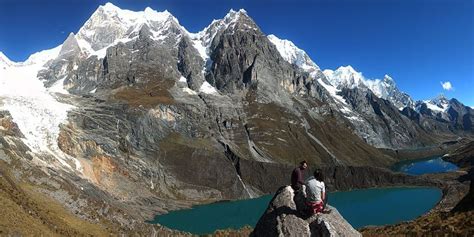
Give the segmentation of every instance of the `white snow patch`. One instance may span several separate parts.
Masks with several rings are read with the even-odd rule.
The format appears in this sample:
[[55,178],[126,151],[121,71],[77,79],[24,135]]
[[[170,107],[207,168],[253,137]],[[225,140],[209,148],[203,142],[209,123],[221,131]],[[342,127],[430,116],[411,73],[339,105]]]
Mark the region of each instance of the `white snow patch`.
[[64,83],[65,77],[61,79],[54,83],[51,87],[46,90],[53,93],[68,94],[70,93],[68,91],[64,89]]
[[287,142],[285,139],[277,137],[277,139],[283,142]]
[[310,73],[314,72],[320,69],[309,57],[306,52],[300,49],[292,42],[288,40],[280,39],[274,35],[268,35],[267,37],[271,43],[275,45],[281,56],[288,62],[297,66]]
[[349,106],[343,97],[337,94],[337,93],[341,91],[333,86],[325,83],[320,77],[316,80],[326,89],[339,105],[339,109],[346,118],[353,121],[364,121],[363,118],[352,110],[351,110]]
[[120,43],[126,43],[133,40],[137,38],[138,37],[133,37],[135,38],[128,38],[118,39],[116,40],[111,44],[99,50],[93,50],[89,43],[87,41],[80,39],[77,40],[80,47],[80,48],[90,56],[97,56],[98,59],[101,59],[105,57],[106,55],[107,49],[112,46],[114,46]]
[[191,95],[195,95],[199,94],[195,91],[187,87],[183,88],[182,87],[183,92],[185,92]]
[[181,76],[179,80],[179,82],[182,82],[187,83],[187,79],[185,77]]
[[201,86],[199,90],[199,92],[201,92],[207,94],[216,94],[218,93],[216,88],[211,85],[206,81],[204,81],[204,82]]
[[208,52],[208,48],[205,46],[204,46],[202,41],[198,39],[194,39],[192,40],[194,48],[196,48],[196,49],[201,57],[205,62],[210,58]]
[[346,118],[348,118],[350,120],[363,122],[364,120],[358,116],[346,116]]
[[435,102],[429,100],[425,100],[424,102],[430,110],[434,111],[435,112],[446,112],[449,108],[449,103],[444,101],[438,104],[435,104]]
[[337,93],[342,91],[333,86],[325,83],[321,78],[318,78],[317,81],[329,92],[332,97],[336,99],[336,101],[337,101],[345,105],[347,104],[347,103],[343,97],[337,94]]

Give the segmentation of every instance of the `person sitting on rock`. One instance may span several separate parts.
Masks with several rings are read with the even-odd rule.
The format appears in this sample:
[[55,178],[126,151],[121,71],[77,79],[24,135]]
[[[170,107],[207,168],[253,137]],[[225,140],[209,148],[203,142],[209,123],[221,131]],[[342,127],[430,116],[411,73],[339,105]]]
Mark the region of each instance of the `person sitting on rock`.
[[304,159],[302,162],[301,160],[299,167],[295,168],[292,173],[291,176],[291,186],[295,192],[299,191],[304,183],[304,171],[307,167],[307,163]]
[[314,214],[318,213],[323,212],[324,206],[325,206],[326,198],[325,184],[323,180],[323,176],[322,171],[318,169],[314,171],[313,176],[309,178],[306,182],[306,204],[309,209],[310,214]]

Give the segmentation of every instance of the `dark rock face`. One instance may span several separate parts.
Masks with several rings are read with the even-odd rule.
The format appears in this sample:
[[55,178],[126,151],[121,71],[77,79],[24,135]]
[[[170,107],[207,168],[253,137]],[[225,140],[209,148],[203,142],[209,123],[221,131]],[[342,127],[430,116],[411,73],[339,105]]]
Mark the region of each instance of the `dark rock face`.
[[217,89],[225,93],[236,93],[239,91],[254,88],[257,99],[260,103],[268,103],[275,102],[279,104],[291,104],[290,96],[286,90],[292,92],[304,86],[304,82],[299,82],[307,79],[309,75],[304,75],[284,60],[281,57],[275,47],[259,29],[252,19],[243,12],[237,12],[233,23],[227,28],[218,30],[210,46],[212,51],[210,58],[212,63],[209,71],[206,75],[206,79],[211,85],[215,85]]
[[468,194],[456,205],[452,211],[453,212],[463,212],[470,211],[474,210],[474,181],[473,183],[474,178],[471,178],[470,183],[470,188]]
[[420,114],[418,113],[413,109],[409,107],[405,107],[402,111],[401,113],[410,119],[418,123],[420,122]]
[[[356,111],[361,115],[364,120],[354,124],[358,124],[353,128],[360,134],[365,134],[365,140],[369,143],[377,147],[386,148],[397,148],[415,146],[424,146],[428,144],[432,144],[434,141],[419,125],[405,116],[392,104],[388,101],[377,97],[369,90],[361,88],[354,88],[352,89],[342,89],[342,95],[351,106]],[[416,111],[411,111],[407,108],[404,112],[414,120],[416,120]]]
[[443,159],[453,163],[462,168],[466,168],[469,169],[473,167],[474,167],[474,141],[466,141],[463,145],[452,152],[444,156],[443,155]]
[[204,67],[204,63],[203,59],[198,56],[199,55],[196,49],[191,45],[193,44],[188,37],[183,37],[179,43],[178,50],[178,70],[187,80],[188,87],[193,90],[199,90],[199,89],[204,81],[204,77],[202,73],[202,68]]
[[[416,108],[419,113],[419,116],[408,116],[413,120],[420,124],[423,129],[427,131],[436,131],[438,134],[451,135],[451,137],[464,136],[472,137],[474,131],[473,126],[474,117],[472,108],[464,105],[454,98],[449,100],[443,96],[441,96],[431,101],[427,102],[417,101]],[[439,108],[439,110],[428,108],[427,103],[435,103],[435,106]]]
[[[251,236],[361,236],[339,213],[334,207],[329,207],[332,213],[326,214],[317,214],[309,217],[304,215],[297,207],[304,205],[304,201],[304,197],[296,198],[291,186],[286,186],[279,189],[270,203],[267,209],[258,222]],[[296,196],[302,196],[304,192],[299,192]]]
[[450,106],[447,112],[449,115],[450,121],[453,125],[453,127],[457,130],[461,130],[467,132],[473,132],[474,122],[474,112],[471,108],[464,105],[454,98],[449,101]]

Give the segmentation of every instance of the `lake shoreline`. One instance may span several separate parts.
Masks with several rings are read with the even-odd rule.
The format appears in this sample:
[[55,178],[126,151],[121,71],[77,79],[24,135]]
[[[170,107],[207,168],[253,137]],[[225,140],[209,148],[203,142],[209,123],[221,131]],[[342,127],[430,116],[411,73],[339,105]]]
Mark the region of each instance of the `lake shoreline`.
[[460,140],[450,140],[437,144],[430,146],[421,147],[413,148],[393,149],[389,148],[378,148],[381,152],[392,157],[396,159],[396,161],[392,162],[389,167],[394,164],[401,161],[415,160],[424,158],[428,157],[439,156],[443,156],[453,151],[467,143],[467,140],[462,139]]
[[[455,177],[460,176],[459,172],[454,172],[439,174],[432,174],[417,176],[416,177],[392,171],[384,168],[370,167],[338,167],[344,170],[338,173],[350,173],[354,175],[356,173],[364,173],[368,171],[369,175],[362,177],[370,180],[357,180],[359,182],[349,181],[351,178],[348,179],[349,183],[344,180],[335,180],[339,182],[331,183],[337,187],[334,192],[349,191],[364,189],[379,189],[395,187],[405,188],[428,187],[432,187],[439,188],[442,192],[441,199],[436,203],[434,207],[416,219],[408,222],[414,221],[431,213],[436,212],[454,207],[456,200],[460,199],[465,192],[465,188],[453,188],[451,187],[466,186],[455,180]],[[192,208],[197,206],[215,203],[223,203],[236,200],[209,200],[209,202],[194,203],[187,206],[181,206],[180,210]],[[218,229],[215,233],[241,233],[237,229]],[[451,145],[437,154],[439,155],[446,154],[449,150],[454,149]],[[414,160],[422,158],[413,156],[403,160]],[[249,233],[249,227],[244,227],[242,232]],[[333,167],[328,170],[335,172],[339,168]],[[373,227],[364,227],[359,230],[365,230]],[[377,228],[391,225],[375,226]],[[379,180],[377,182],[369,181],[371,180]],[[386,176],[386,179],[380,178]],[[370,187],[366,185],[371,184]]]
[[453,209],[459,202],[469,191],[469,185],[465,182],[461,182],[457,179],[465,174],[463,172],[455,171],[456,172],[451,172],[436,174],[428,174],[423,176],[439,180],[443,183],[441,187],[437,186],[442,190],[442,198],[432,209],[415,219],[410,221],[407,221],[392,225],[374,226],[370,226],[357,229],[365,235],[373,236],[378,234],[385,233],[386,229],[391,229],[402,228],[402,226],[416,226],[428,219],[432,216],[442,215],[443,213],[447,213]]
[[[392,185],[376,186],[365,188],[359,188],[340,190],[335,191],[330,193],[337,193],[337,192],[374,189],[402,188],[437,188],[441,190],[441,197],[432,208],[415,219],[408,221],[404,221],[396,224],[392,224],[372,226],[367,226],[357,229],[360,230],[364,230],[372,228],[378,228],[386,226],[397,225],[397,224],[410,222],[434,212],[451,208],[456,204],[459,198],[457,198],[462,196],[457,188],[453,189],[453,183],[451,182],[455,177],[459,176],[458,172],[447,172],[449,173],[434,174],[430,174],[422,175],[420,178],[432,180],[436,180],[439,182],[434,182],[428,183],[421,185],[405,184],[397,185]],[[236,234],[241,232],[242,229],[242,233],[250,233],[252,228],[248,226],[238,229],[219,229],[214,232],[217,233],[231,233]],[[217,203],[224,203],[236,200],[224,200],[226,201],[212,202],[208,204]],[[195,206],[205,205],[207,204],[199,204]],[[446,183],[449,181],[449,184]]]

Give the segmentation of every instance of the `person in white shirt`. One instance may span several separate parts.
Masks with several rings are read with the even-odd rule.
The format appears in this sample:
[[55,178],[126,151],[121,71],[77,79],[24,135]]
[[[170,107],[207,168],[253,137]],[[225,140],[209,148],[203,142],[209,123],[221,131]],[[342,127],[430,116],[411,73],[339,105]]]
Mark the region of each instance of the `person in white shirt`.
[[315,214],[318,213],[323,212],[324,206],[324,204],[326,200],[326,195],[325,184],[323,180],[323,176],[321,170],[318,169],[314,171],[313,176],[308,179],[305,184],[306,186],[306,205],[307,205],[309,209],[311,214]]

